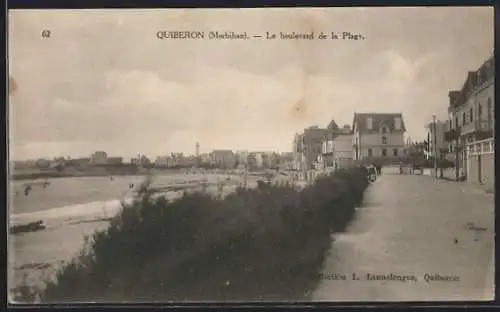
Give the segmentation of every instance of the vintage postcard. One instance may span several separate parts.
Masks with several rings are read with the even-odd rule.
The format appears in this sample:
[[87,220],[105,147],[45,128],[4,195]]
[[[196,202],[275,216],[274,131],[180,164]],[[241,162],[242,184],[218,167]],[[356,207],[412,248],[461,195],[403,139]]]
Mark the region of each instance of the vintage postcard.
[[494,88],[494,22],[493,7],[372,8],[342,8],[10,10],[8,15],[9,135],[9,297],[11,303],[140,302],[333,302],[493,300],[494,296]]

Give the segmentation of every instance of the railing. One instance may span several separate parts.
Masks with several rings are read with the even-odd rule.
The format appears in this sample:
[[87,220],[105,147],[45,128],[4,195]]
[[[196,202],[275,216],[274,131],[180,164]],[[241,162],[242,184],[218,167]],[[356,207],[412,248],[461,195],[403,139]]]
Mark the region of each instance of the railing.
[[483,140],[474,142],[467,145],[467,151],[468,155],[480,155],[493,153],[495,152],[494,147],[494,138],[491,138]]
[[465,124],[461,126],[460,131],[461,135],[467,134],[470,133],[477,131],[485,131],[489,130],[490,126],[488,121],[486,120],[479,120]]

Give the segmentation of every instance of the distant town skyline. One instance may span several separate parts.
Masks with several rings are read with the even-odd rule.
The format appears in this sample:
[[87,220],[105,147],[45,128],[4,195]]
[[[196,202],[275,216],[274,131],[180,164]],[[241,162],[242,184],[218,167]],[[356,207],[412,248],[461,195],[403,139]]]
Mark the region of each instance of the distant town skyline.
[[[43,159],[46,160],[51,160],[64,158],[65,159],[79,159],[92,158],[95,152],[105,152],[107,155],[107,157],[122,158],[124,162],[128,162],[139,157],[145,157],[153,161],[158,158],[175,156],[179,156],[179,154],[187,158],[192,157],[197,157],[196,153],[172,152],[167,153],[160,155],[148,155],[139,153],[135,155],[119,155],[109,154],[104,150],[97,150],[89,154],[88,152],[86,155],[76,155],[72,156],[68,155],[55,155],[43,157],[22,158],[16,159],[11,158],[10,160],[14,162],[18,161],[22,162],[27,161],[34,161]],[[240,153],[250,154],[261,153],[274,153],[282,155],[285,154],[292,154],[292,152],[286,151],[265,151],[261,150],[257,151],[243,150],[219,149],[214,149],[207,152],[200,152],[198,156],[209,155],[216,151],[231,150],[236,156]]]
[[[11,89],[9,108],[11,159],[51,158],[56,156],[85,157],[98,150],[104,150],[111,156],[133,157],[140,153],[152,157],[168,155],[172,152],[195,154],[197,141],[202,154],[217,149],[291,152],[294,135],[313,124],[324,128],[333,118],[339,126],[351,123],[355,112],[402,113],[407,127],[406,136],[420,142],[426,135],[425,127],[435,114],[439,120],[447,120],[448,90],[460,89],[468,71],[476,70],[492,53],[494,28],[493,7],[421,7],[417,8],[364,8],[201,10],[136,10],[93,10],[75,11],[49,10],[9,11],[9,74],[15,81],[16,87]],[[268,31],[347,31],[360,33],[367,38],[361,41],[268,41],[256,39],[216,41],[158,40],[154,34],[159,30],[193,29],[236,31],[262,34]],[[51,37],[45,40],[40,37],[41,29],[50,29]]]

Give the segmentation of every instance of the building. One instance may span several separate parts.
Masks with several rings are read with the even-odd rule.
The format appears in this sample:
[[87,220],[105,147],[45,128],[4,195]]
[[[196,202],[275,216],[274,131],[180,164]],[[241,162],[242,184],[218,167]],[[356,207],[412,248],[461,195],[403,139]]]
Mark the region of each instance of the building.
[[276,168],[278,165],[278,154],[274,152],[264,151],[260,151],[262,152],[254,152],[256,169],[257,168]]
[[248,154],[247,161],[247,167],[249,170],[253,170],[257,169],[257,158],[256,153],[252,152]]
[[427,133],[428,151],[427,158],[429,159],[435,157],[434,155],[436,155],[438,159],[444,159],[449,150],[448,143],[444,140],[445,134],[448,130],[448,121],[442,121],[436,120],[435,122],[431,122],[425,126]]
[[292,170],[293,168],[293,152],[282,152],[278,157],[278,166],[280,170]]
[[155,159],[154,166],[157,168],[167,168],[169,164],[169,156],[157,156],[156,161]]
[[256,152],[252,153],[253,164],[252,168],[256,169],[263,168],[266,166],[266,157],[265,153],[261,152]]
[[38,167],[37,165],[37,161],[35,160],[26,160],[24,161],[13,161],[13,168],[16,169],[32,169]]
[[[36,167],[39,168],[49,168],[51,163],[51,161],[47,159],[43,159],[41,158],[36,160]],[[90,162],[90,159],[89,160]]]
[[296,133],[292,144],[292,168],[295,170],[301,170],[301,165],[303,161],[303,139],[303,135],[298,133]]
[[245,150],[240,150],[236,152],[236,161],[238,165],[238,166],[243,167],[247,165],[248,164],[248,160],[249,152]]
[[214,165],[218,167],[227,169],[231,169],[235,168],[236,164],[236,157],[232,150],[213,150],[212,155],[212,161]]
[[354,160],[359,161],[379,162],[386,164],[398,161],[404,156],[405,146],[404,134],[406,130],[402,115],[401,113],[355,113],[352,126],[353,132],[352,138],[353,154]]
[[74,158],[66,161],[66,165],[69,166],[81,167],[85,167],[89,166],[92,162],[91,158]]
[[136,165],[137,166],[142,167],[146,167],[151,165],[151,161],[150,160],[147,156],[143,155],[138,155],[138,157],[137,158],[133,158],[131,159],[131,163]]
[[107,164],[110,165],[119,165],[123,164],[123,157],[108,157],[107,160]]
[[97,151],[91,155],[91,163],[94,165],[103,165],[107,164],[107,153],[103,151]]
[[323,168],[335,167],[335,164],[337,164],[339,168],[346,168],[352,166],[353,162],[353,152],[352,139],[353,135],[349,128],[349,132],[341,133],[337,135],[333,138],[325,140],[322,147],[322,156],[320,160],[323,164]]
[[197,160],[198,160],[197,156],[193,155],[187,156],[182,155],[182,156],[178,157],[180,156],[175,157],[175,160],[176,166],[184,168],[197,166],[198,162]]
[[[495,72],[494,55],[484,62],[477,70],[468,72],[465,82],[460,90],[453,90],[449,92],[448,123],[449,130],[445,136],[450,145],[451,151],[456,155],[456,176],[467,177],[467,180],[481,183],[493,183],[494,177],[494,139],[493,134],[495,130],[494,112]],[[476,146],[485,146],[479,150],[475,150]],[[473,170],[469,176],[469,169]],[[478,145],[477,142],[484,142]]]
[[[304,129],[304,132],[297,138],[300,140],[297,145],[297,155],[298,170],[303,170],[314,169],[319,157],[322,153],[322,146],[323,142],[328,136],[332,131],[332,129],[319,128],[318,126],[311,126],[311,127]],[[330,126],[334,123],[333,121],[330,124]]]
[[190,156],[186,156],[182,153],[171,153],[170,156],[158,156],[154,162],[154,166],[160,168],[175,168],[179,167],[184,168],[189,167],[193,167],[198,165],[201,158],[201,156],[192,155]]
[[201,154],[200,157],[201,164],[207,165],[211,165],[212,163],[212,158],[211,154],[207,153],[203,153],[205,154]]

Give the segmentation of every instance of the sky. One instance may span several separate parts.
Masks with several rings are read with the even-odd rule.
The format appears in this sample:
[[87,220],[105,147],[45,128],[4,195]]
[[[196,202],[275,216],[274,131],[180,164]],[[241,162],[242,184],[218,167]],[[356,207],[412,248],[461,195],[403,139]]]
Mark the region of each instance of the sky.
[[[448,91],[461,88],[468,72],[476,69],[492,54],[494,45],[494,17],[492,8],[481,7],[378,8],[173,9],[163,10],[10,10],[8,30],[9,75],[12,83],[9,102],[10,159],[23,159],[64,156],[85,157],[97,150],[104,150],[111,156],[131,157],[140,153],[153,158],[173,152],[194,153],[197,141],[201,152],[222,149],[287,152],[291,150],[294,134],[313,124],[324,128],[332,118],[340,125],[351,124],[355,112],[402,113],[408,136],[415,140],[425,139],[425,126],[435,114],[438,119],[447,119]],[[232,31],[265,36],[266,32],[347,32],[363,34],[365,40],[272,40],[254,38],[247,40],[158,40],[156,34],[159,30]],[[50,30],[50,38],[41,38],[42,30]]]

